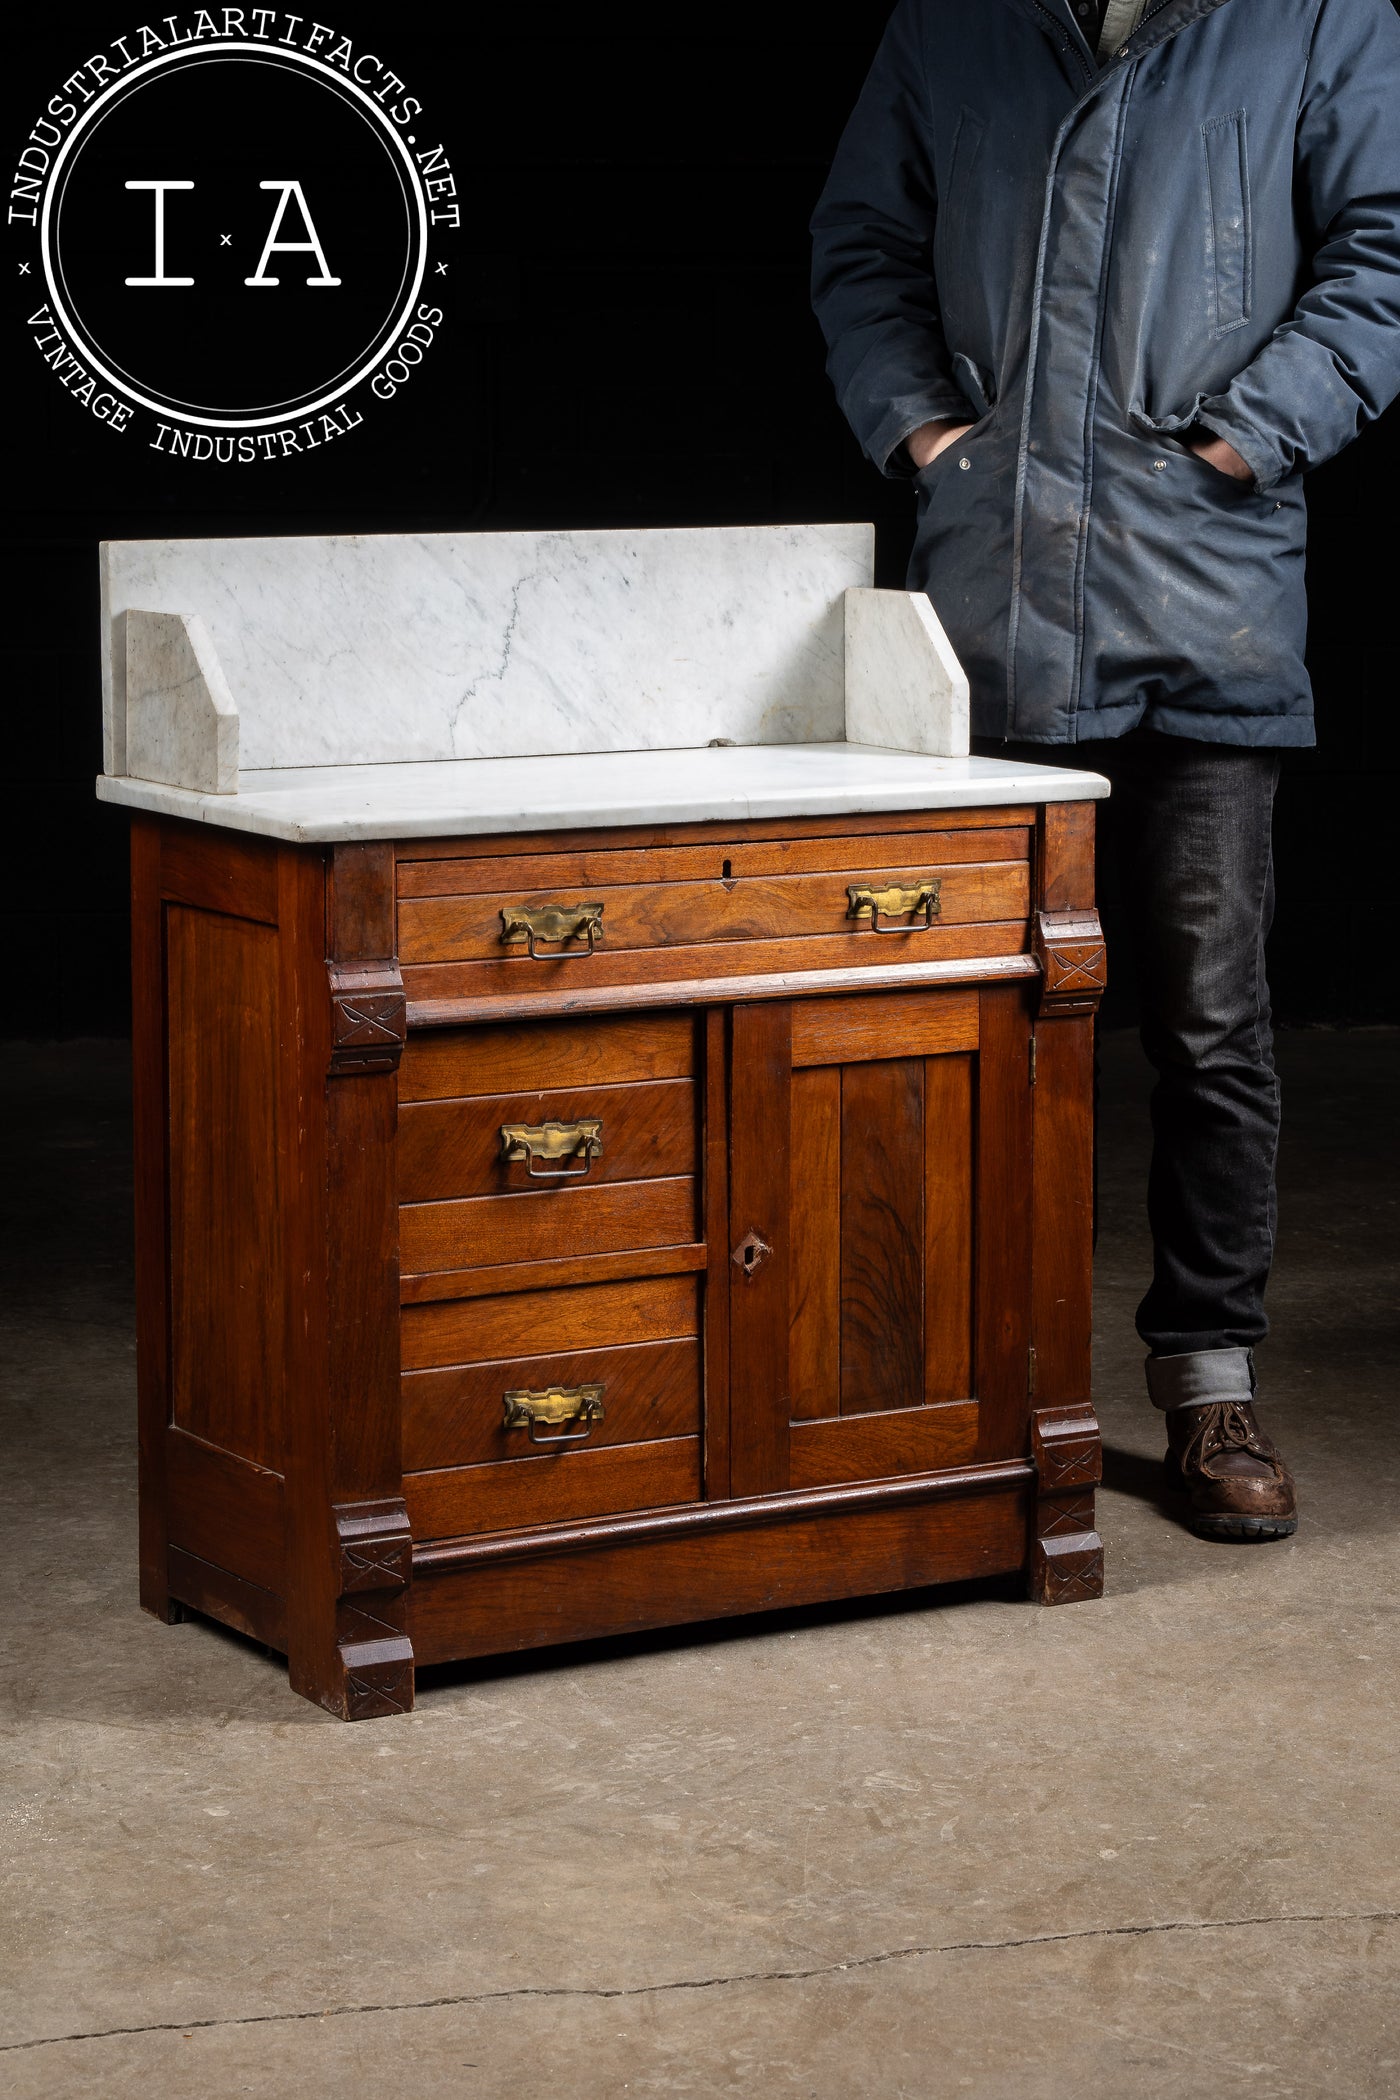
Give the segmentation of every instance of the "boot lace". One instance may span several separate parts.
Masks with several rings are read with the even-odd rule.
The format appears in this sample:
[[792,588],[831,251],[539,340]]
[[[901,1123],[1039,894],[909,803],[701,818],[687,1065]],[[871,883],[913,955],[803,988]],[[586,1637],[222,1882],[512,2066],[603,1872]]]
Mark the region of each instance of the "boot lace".
[[1213,1468],[1212,1460],[1230,1453],[1244,1452],[1266,1463],[1277,1477],[1282,1477],[1280,1464],[1272,1447],[1264,1440],[1246,1408],[1237,1401],[1212,1403],[1205,1411],[1180,1456],[1181,1471],[1187,1475],[1194,1470],[1212,1481],[1221,1477]]

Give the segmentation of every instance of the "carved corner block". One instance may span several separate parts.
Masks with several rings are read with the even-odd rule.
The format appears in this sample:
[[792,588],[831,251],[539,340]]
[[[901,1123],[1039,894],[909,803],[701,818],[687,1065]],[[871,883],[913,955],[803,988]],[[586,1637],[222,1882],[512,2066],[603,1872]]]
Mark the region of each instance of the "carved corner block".
[[1048,1018],[1095,1013],[1107,985],[1106,947],[1098,914],[1091,909],[1066,912],[1040,912],[1037,916],[1033,950],[1042,974],[1041,1013]]
[[391,958],[350,964],[332,963],[327,965],[331,1006],[331,1043],[330,1072],[332,1077],[396,1071],[406,1038],[406,997],[398,963]]
[[1095,1531],[1070,1537],[1037,1540],[1034,1550],[1031,1579],[1032,1601],[1049,1606],[1096,1600],[1102,1596],[1104,1584],[1104,1556],[1102,1544]]
[[1039,1410],[1032,1416],[1032,1455],[1038,1477],[1030,1584],[1033,1601],[1049,1605],[1091,1600],[1103,1595],[1104,1551],[1095,1527],[1094,1491],[1102,1475],[1101,1441],[1097,1420],[1087,1402],[1075,1406]]
[[412,1540],[406,1506],[400,1499],[338,1506],[335,1513],[337,1542],[339,1550],[339,1593],[344,1596],[367,1590],[404,1590],[411,1579]]
[[369,1719],[411,1711],[414,1698],[414,1657],[407,1629],[407,1593],[412,1571],[412,1540],[405,1504],[397,1499],[338,1507],[334,1513],[339,1561],[336,1636],[342,1675],[344,1716],[349,1720]]
[[1102,1479],[1102,1456],[1099,1424],[1088,1402],[1063,1407],[1038,1409],[1032,1416],[1032,1455],[1039,1481],[1038,1494],[1043,1497],[1074,1489],[1094,1489]]

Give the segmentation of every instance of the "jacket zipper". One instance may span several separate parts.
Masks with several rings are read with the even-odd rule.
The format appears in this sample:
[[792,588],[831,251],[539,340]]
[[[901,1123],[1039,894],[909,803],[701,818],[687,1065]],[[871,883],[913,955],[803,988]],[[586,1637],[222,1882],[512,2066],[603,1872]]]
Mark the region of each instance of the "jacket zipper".
[[[1073,51],[1085,75],[1087,87],[1061,121],[1051,158],[1032,302],[1031,345],[1026,377],[1026,395],[1018,457],[1014,501],[1012,602],[1007,656],[1008,686],[1004,736],[1009,740],[1013,734],[1017,696],[1015,666],[1019,632],[1022,533],[1027,441],[1036,368],[1040,312],[1044,281],[1045,243],[1048,232],[1054,175],[1070,125],[1111,69],[1090,64],[1083,50],[1073,44],[1063,24],[1038,0],[1029,0],[1034,12],[1047,26],[1055,45],[1064,52]],[[1171,4],[1171,0],[1153,0],[1133,34],[1137,38],[1147,23]],[[1133,63],[1147,52],[1131,53]],[[1115,55],[1115,64],[1123,61]]]

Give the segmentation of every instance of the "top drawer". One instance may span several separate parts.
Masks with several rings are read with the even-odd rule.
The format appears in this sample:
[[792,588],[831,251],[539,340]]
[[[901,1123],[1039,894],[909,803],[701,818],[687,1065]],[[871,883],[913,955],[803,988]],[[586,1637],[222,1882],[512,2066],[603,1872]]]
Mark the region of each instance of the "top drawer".
[[399,954],[415,997],[490,995],[547,983],[621,983],[855,966],[1018,952],[1025,946],[1030,902],[1030,828],[1019,823],[853,837],[718,841],[711,845],[405,860],[399,866]]

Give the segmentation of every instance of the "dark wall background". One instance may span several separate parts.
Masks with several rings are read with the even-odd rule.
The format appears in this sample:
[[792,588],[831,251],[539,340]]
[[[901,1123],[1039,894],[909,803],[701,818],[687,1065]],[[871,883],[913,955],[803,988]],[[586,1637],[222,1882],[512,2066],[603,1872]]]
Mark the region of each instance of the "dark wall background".
[[[407,389],[347,440],[302,459],[239,469],[168,461],[97,426],[43,368],[13,304],[2,344],[7,772],[4,1033],[44,1037],[121,1031],[127,1025],[125,819],[92,799],[101,754],[96,542],[113,536],[876,519],[881,583],[900,584],[912,527],[911,497],[864,465],[831,400],[806,295],[808,213],[889,8],[887,0],[850,0],[838,10],[714,6],[693,17],[642,9],[332,7],[331,26],[382,53],[427,106],[423,122],[449,151],[466,206],[448,282],[432,288],[448,315],[438,346]],[[1400,1017],[1396,973],[1381,966],[1391,915],[1381,859],[1400,749],[1393,583],[1400,421],[1393,415],[1310,485],[1315,547],[1310,572],[1320,749],[1290,758],[1279,813],[1279,915],[1271,953],[1278,1009],[1285,1020],[1356,1022]],[[47,98],[83,58],[147,16],[114,6],[71,7],[24,31],[0,92],[0,142],[8,168]]]

